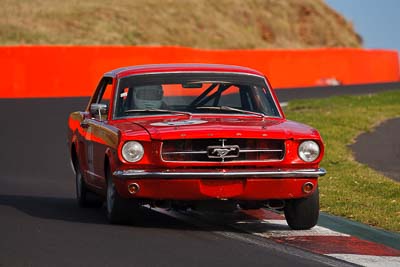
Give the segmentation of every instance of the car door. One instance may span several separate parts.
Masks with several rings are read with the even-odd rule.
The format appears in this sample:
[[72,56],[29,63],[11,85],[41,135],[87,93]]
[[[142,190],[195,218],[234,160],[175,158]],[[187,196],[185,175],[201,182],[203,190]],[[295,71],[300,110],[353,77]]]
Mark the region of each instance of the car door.
[[105,186],[104,171],[103,167],[104,163],[105,152],[107,148],[106,142],[104,140],[104,133],[109,117],[108,119],[109,114],[104,114],[93,112],[92,107],[100,107],[92,104],[101,104],[106,105],[108,111],[110,107],[110,103],[113,87],[113,77],[103,77],[98,86],[95,93],[90,102],[88,108],[88,115],[82,123],[81,125],[86,129],[84,138],[85,146],[86,164],[87,168],[85,172],[86,176],[86,182],[97,189],[103,189]]

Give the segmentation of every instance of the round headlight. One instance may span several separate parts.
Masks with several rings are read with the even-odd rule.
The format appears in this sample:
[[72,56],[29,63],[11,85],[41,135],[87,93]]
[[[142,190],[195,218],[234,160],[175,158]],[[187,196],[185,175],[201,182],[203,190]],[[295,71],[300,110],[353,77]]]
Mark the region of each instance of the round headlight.
[[122,155],[125,160],[129,162],[136,162],[142,159],[144,152],[143,146],[138,142],[134,141],[129,141],[125,143],[122,148]]
[[298,153],[301,159],[307,162],[311,162],[318,158],[319,154],[320,154],[320,150],[319,146],[316,142],[312,141],[305,141],[301,143],[298,150]]

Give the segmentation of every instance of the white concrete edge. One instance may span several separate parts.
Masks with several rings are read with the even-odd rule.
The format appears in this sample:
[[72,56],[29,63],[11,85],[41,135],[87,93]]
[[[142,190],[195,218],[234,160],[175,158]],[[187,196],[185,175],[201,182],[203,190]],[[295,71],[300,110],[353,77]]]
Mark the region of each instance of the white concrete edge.
[[349,262],[363,266],[372,267],[383,267],[381,266],[390,267],[396,267],[400,266],[400,257],[392,256],[375,256],[369,255],[347,254],[325,254],[328,256],[332,257]]

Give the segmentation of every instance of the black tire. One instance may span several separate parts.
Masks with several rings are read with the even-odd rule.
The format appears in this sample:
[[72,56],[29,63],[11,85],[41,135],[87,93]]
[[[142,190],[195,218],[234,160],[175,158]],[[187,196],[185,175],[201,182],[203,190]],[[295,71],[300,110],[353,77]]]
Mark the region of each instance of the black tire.
[[87,207],[89,203],[88,202],[88,192],[86,186],[84,182],[83,176],[81,171],[80,166],[78,161],[76,161],[74,165],[75,167],[75,176],[76,194],[76,198],[77,202],[80,207]]
[[129,222],[131,218],[130,209],[134,207],[129,199],[125,199],[121,197],[118,193],[112,180],[111,170],[108,168],[106,171],[107,177],[107,181],[106,204],[106,212],[109,223],[114,224],[125,224]]
[[309,229],[313,227],[317,224],[319,215],[319,192],[318,187],[311,196],[307,198],[287,200],[285,204],[284,211],[285,217],[288,224],[292,229],[297,230],[304,230]]

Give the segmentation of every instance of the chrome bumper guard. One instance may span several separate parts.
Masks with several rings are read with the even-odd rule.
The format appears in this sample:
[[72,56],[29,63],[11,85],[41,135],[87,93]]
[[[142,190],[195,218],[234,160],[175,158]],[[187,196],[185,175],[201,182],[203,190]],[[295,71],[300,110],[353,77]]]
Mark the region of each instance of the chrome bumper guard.
[[202,170],[175,169],[171,170],[154,171],[148,170],[118,170],[113,173],[114,176],[121,179],[140,179],[144,178],[147,179],[151,178],[160,179],[178,179],[187,178],[208,179],[219,178],[223,179],[244,178],[316,178],[326,174],[326,170],[322,168],[318,168],[316,169],[284,170],[278,169],[272,169],[264,170],[260,169],[248,170],[226,169],[217,170],[213,169],[208,171]]

